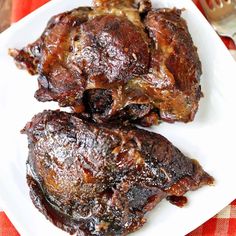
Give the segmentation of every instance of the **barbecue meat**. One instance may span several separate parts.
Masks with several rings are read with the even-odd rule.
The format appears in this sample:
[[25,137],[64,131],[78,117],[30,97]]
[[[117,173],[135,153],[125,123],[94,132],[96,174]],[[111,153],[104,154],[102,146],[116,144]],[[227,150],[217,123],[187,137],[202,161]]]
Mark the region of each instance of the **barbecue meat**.
[[182,196],[188,191],[196,189],[204,185],[212,184],[214,179],[204,171],[197,161],[190,159],[185,156],[165,138],[158,134],[149,132],[130,126],[123,126],[111,124],[98,124],[82,120],[75,114],[56,111],[44,111],[33,118],[26,126],[23,131],[28,137],[29,143],[28,174],[27,178],[33,203],[43,214],[57,226],[72,234],[101,236],[126,235],[131,232],[138,230],[147,221],[144,217],[145,213],[151,210],[158,202],[167,197],[169,201],[177,205],[183,205],[187,199]]
[[[76,112],[85,114],[97,122],[103,122],[120,119],[137,121],[147,126],[157,122],[158,117],[163,120],[170,122],[179,121],[188,122],[193,120],[198,108],[198,103],[202,95],[200,86],[201,66],[197,52],[192,40],[185,21],[181,16],[181,10],[173,9],[153,9],[149,1],[96,0],[93,7],[82,7],[54,16],[49,22],[42,36],[35,42],[20,50],[14,49],[10,50],[10,55],[14,57],[17,65],[21,68],[26,69],[32,74],[38,74],[38,88],[34,96],[40,101],[56,101],[61,106],[70,106]],[[101,101],[105,101],[104,105]]]

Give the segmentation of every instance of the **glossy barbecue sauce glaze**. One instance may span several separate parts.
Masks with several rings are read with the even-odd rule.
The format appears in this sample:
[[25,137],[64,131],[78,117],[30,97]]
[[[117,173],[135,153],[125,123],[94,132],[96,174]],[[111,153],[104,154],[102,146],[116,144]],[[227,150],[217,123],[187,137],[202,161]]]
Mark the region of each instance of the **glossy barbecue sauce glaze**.
[[[117,120],[128,120],[145,126],[149,126],[163,120],[169,122],[179,121],[188,122],[193,120],[198,108],[198,104],[202,95],[200,86],[201,64],[197,52],[190,35],[185,21],[181,16],[181,11],[176,9],[152,9],[150,1],[145,0],[137,1],[137,5],[132,1],[101,1],[95,1],[93,8],[81,7],[68,12],[57,15],[51,19],[41,37],[33,43],[20,50],[13,49],[9,52],[15,59],[17,65],[21,68],[26,69],[32,74],[39,74],[38,80],[39,88],[34,95],[41,102],[56,101],[61,107],[70,106],[75,111],[96,122],[100,123]],[[105,101],[106,106],[97,106],[97,100]]]
[[28,183],[32,200],[36,207],[50,220],[56,225],[68,232],[80,235],[95,235],[100,236],[125,235],[139,229],[146,222],[145,214],[156,206],[161,200],[165,198],[175,205],[182,206],[187,202],[184,195],[187,191],[194,190],[204,185],[213,184],[213,178],[204,171],[197,161],[190,159],[185,156],[165,138],[158,134],[139,129],[131,125],[127,126],[110,123],[106,124],[98,124],[80,119],[77,115],[56,111],[44,111],[33,118],[26,126],[23,132],[28,135],[29,145],[28,170]]

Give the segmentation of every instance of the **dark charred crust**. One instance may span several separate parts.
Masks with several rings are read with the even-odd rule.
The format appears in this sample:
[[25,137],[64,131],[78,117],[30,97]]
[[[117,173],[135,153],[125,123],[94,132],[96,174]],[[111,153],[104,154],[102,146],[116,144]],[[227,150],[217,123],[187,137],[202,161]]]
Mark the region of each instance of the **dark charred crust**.
[[33,118],[26,126],[22,132],[28,135],[29,145],[28,174],[27,178],[32,200],[36,207],[51,221],[57,226],[70,233],[76,233],[80,235],[106,236],[124,235],[137,230],[146,222],[145,213],[149,211],[166,196],[170,202],[179,206],[184,205],[186,199],[182,196],[188,191],[194,190],[204,185],[213,184],[213,178],[204,171],[197,161],[189,159],[185,156],[165,138],[160,135],[139,129],[131,125],[127,126],[115,124],[98,124],[83,120],[72,114],[56,111],[44,111]]
[[83,103],[84,103],[86,108],[86,112],[92,114],[106,114],[110,109],[112,105],[113,101],[112,97],[112,93],[110,90],[104,89],[94,89],[85,91],[83,97]]
[[[152,107],[159,112],[159,120],[170,122],[179,121],[188,122],[193,120],[198,109],[198,104],[202,94],[200,84],[201,64],[186,23],[181,16],[182,9],[152,9],[150,0],[114,0],[110,1],[104,0],[94,0],[94,8],[82,7],[52,17],[42,35],[37,41],[21,50],[11,50],[10,55],[15,58],[16,63],[21,69],[26,69],[32,74],[39,74],[38,84],[39,88],[34,96],[40,101],[57,101],[61,107],[71,106],[73,110],[98,122],[106,122],[115,120],[131,120],[146,126],[157,121],[152,114],[147,118],[148,113],[135,109],[137,115],[130,111],[130,107],[135,106],[143,108],[143,106]],[[112,100],[106,109],[90,109],[98,105],[91,102],[87,94],[100,89],[109,91],[100,96],[101,102]],[[140,122],[140,114],[143,114],[143,122]],[[109,94],[106,99],[104,94]]]
[[[94,81],[97,86],[108,83],[112,83],[116,82],[120,83],[124,83],[131,79],[137,75],[147,74],[149,61],[148,46],[142,37],[142,35],[132,23],[125,18],[109,15],[105,16],[98,16],[82,25],[80,34],[83,35],[80,40],[81,50],[76,47],[73,56],[79,68],[85,72],[90,81]],[[99,78],[104,78],[100,82]]]

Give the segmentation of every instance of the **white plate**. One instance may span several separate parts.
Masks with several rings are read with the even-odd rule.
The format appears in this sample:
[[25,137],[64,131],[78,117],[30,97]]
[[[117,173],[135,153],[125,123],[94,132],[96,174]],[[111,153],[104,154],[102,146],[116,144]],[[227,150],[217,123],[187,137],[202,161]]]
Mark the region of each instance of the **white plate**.
[[[216,183],[214,187],[205,187],[195,192],[189,193],[189,205],[182,209],[176,207],[163,200],[148,216],[148,223],[139,231],[133,234],[134,236],[159,235],[171,236],[185,235],[208,219],[213,216],[236,197],[236,147],[235,141],[236,124],[235,120],[236,114],[235,110],[236,92],[236,65],[229,53],[216,34],[195,6],[191,0],[156,0],[154,6],[185,8],[184,17],[187,21],[195,43],[198,48],[203,67],[203,75],[201,79],[202,86],[205,96],[201,101],[199,111],[194,122],[190,124],[164,124],[153,128],[154,131],[162,133],[186,154],[199,160],[206,170],[215,177]],[[0,201],[1,205],[22,236],[67,235],[62,231],[56,228],[41,214],[34,207],[29,197],[25,176],[25,164],[28,152],[26,136],[20,135],[20,130],[33,115],[45,109],[52,108],[57,108],[57,104],[37,102],[33,96],[37,86],[36,78],[29,76],[27,72],[18,70],[15,66],[12,59],[7,55],[7,48],[19,48],[36,39],[43,30],[48,19],[54,14],[83,5],[91,5],[90,1],[83,0],[79,1],[75,0],[66,1],[62,0],[54,0],[22,20],[0,35],[0,43],[1,47],[0,56],[0,106],[1,111],[0,134]]]

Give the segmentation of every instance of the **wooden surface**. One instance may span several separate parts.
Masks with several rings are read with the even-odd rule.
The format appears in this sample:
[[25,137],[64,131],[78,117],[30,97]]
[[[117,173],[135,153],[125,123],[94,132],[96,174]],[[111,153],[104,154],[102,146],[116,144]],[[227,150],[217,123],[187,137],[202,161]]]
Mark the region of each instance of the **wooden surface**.
[[11,12],[11,6],[12,8],[11,0],[0,0],[0,32],[1,32],[6,29],[6,28],[10,26]]

